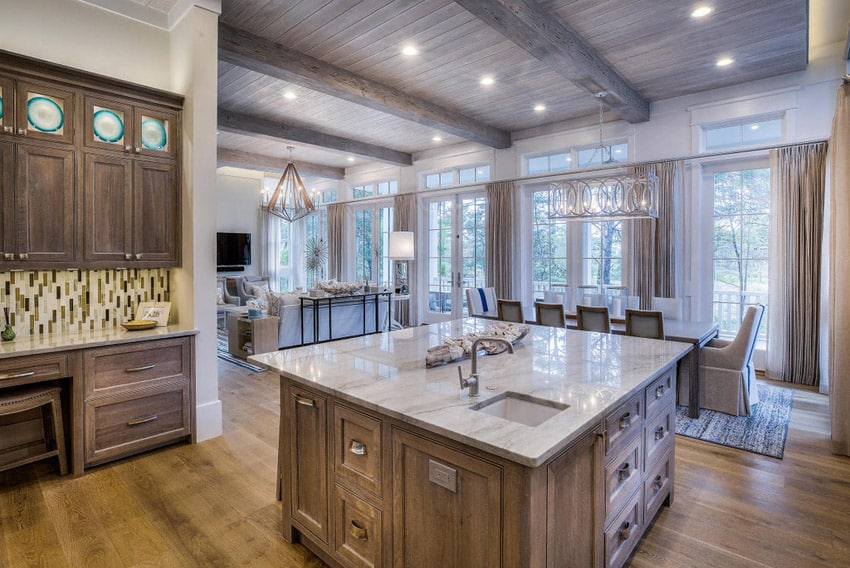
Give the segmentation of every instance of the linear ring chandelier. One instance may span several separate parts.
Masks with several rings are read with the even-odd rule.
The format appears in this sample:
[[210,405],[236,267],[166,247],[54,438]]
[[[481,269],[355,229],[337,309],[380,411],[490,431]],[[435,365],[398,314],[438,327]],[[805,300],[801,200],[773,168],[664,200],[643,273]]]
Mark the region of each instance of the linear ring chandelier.
[[[652,172],[636,172],[630,173],[609,174],[593,177],[574,178],[550,184],[549,199],[549,218],[571,220],[591,221],[630,218],[658,218],[658,177]],[[595,95],[599,100],[599,146],[589,161],[591,164],[599,151],[602,165],[617,163],[611,156],[611,148],[604,145],[603,138],[603,107],[602,98],[608,93],[600,92]],[[607,160],[605,156],[606,150],[608,154]]]
[[286,146],[290,153],[289,161],[278,183],[267,204],[262,207],[272,214],[282,218],[287,221],[292,222],[305,216],[316,209],[296,169],[292,158],[293,146]]

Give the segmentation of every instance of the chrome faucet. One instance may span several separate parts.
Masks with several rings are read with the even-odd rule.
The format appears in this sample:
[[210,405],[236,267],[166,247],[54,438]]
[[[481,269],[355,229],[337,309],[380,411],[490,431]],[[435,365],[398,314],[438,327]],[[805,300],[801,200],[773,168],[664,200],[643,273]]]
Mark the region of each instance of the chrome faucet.
[[490,341],[505,344],[509,353],[514,353],[513,344],[503,337],[489,336],[480,336],[473,341],[471,348],[471,372],[468,378],[464,379],[460,364],[458,367],[458,373],[461,389],[468,388],[469,390],[468,395],[470,398],[479,396],[479,386],[480,382],[477,370],[477,364],[478,344],[482,341]]

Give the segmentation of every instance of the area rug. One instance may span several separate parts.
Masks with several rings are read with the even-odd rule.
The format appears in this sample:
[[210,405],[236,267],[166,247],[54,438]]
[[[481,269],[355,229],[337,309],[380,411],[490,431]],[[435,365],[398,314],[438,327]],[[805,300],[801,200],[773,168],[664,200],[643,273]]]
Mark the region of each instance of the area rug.
[[687,416],[687,408],[682,406],[677,407],[676,433],[681,435],[772,457],[782,460],[792,406],[794,391],[789,388],[783,388],[757,383],[761,403],[755,405],[752,415],[738,417],[702,408],[699,419],[692,419]]
[[229,362],[254,372],[262,372],[264,369],[241,359],[232,356],[228,349],[228,339],[226,329],[219,328],[217,331],[217,354],[218,358]]

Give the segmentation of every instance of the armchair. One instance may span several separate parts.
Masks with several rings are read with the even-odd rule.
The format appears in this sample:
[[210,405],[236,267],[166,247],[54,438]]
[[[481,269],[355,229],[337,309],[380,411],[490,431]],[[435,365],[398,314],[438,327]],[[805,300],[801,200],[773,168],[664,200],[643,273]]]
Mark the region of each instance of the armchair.
[[764,311],[764,305],[747,307],[740,329],[732,341],[718,339],[712,340],[701,350],[699,371],[700,379],[700,398],[702,407],[733,415],[751,415],[752,406],[758,403],[759,399],[755,381],[755,371],[752,361],[752,357],[758,331]]
[[256,299],[259,297],[253,293],[253,286],[265,284],[268,289],[269,283],[268,277],[252,276],[244,276],[237,279],[237,293],[241,302],[241,305],[246,305],[248,300]]

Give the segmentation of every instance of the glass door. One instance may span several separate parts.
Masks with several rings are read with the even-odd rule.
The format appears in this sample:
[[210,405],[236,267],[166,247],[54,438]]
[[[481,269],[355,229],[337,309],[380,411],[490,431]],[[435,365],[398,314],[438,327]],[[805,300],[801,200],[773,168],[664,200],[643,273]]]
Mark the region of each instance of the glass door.
[[434,199],[427,202],[427,303],[425,311],[425,322],[430,323],[467,316],[465,288],[485,286],[485,233],[486,211],[484,194],[465,194]]
[[373,286],[390,287],[392,284],[391,261],[388,257],[388,240],[393,222],[393,206],[383,206],[377,205],[373,207],[355,209],[355,279],[364,282],[368,282]]

